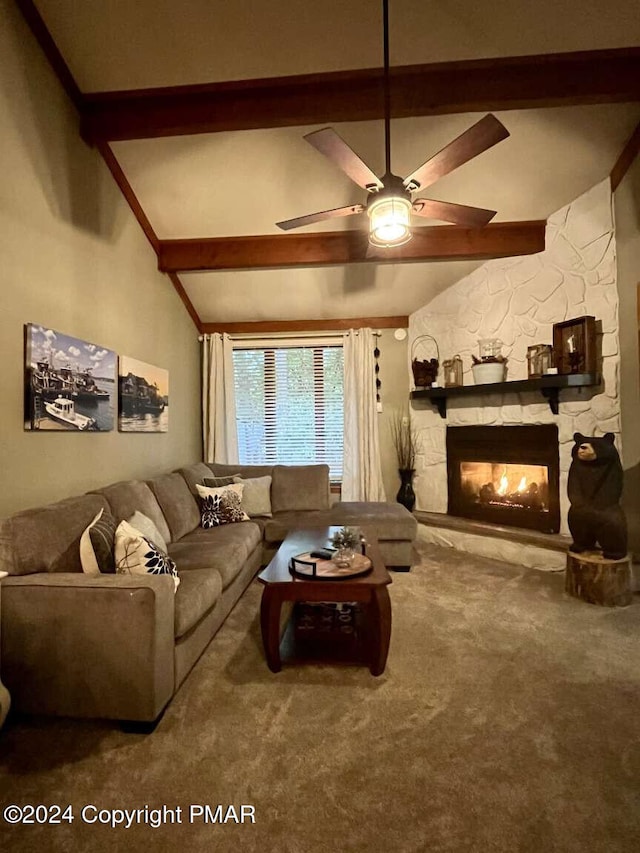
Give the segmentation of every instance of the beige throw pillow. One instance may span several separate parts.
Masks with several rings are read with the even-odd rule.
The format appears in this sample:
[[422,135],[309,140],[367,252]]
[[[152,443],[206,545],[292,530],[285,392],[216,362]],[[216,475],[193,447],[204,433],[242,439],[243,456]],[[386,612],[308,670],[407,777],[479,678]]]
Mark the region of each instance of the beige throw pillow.
[[240,476],[234,476],[233,479],[235,483],[244,485],[244,490],[242,496],[242,507],[249,517],[263,516],[264,517],[272,517],[271,498],[271,484],[272,480],[271,476],[266,476],[255,478],[245,479]]
[[128,524],[140,532],[161,550],[167,553],[167,543],[155,524],[150,518],[138,510],[127,520]]

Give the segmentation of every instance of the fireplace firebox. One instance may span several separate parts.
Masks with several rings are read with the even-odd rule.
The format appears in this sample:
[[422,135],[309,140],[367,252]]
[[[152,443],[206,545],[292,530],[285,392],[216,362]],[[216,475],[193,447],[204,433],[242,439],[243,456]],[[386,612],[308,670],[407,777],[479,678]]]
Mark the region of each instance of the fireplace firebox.
[[498,524],[558,533],[560,528],[558,429],[556,425],[530,425],[526,426],[491,426],[447,427],[448,514]]

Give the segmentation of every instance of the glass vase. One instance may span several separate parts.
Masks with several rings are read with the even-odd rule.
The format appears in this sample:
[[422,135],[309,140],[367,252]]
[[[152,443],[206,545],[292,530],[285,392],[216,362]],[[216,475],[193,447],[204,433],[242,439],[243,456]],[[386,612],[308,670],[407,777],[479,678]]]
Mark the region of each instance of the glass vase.
[[356,551],[350,547],[342,547],[337,550],[332,558],[332,560],[338,567],[347,568],[351,566],[355,558]]

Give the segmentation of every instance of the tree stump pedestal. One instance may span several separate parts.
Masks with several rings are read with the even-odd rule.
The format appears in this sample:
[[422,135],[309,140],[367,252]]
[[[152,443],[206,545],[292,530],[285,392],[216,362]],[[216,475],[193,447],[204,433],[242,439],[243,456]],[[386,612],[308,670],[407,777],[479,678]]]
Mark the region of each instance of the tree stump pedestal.
[[572,596],[593,604],[604,606],[627,606],[632,602],[631,579],[631,559],[630,555],[618,560],[605,559],[600,551],[591,551],[578,554],[568,551],[565,578],[565,591]]

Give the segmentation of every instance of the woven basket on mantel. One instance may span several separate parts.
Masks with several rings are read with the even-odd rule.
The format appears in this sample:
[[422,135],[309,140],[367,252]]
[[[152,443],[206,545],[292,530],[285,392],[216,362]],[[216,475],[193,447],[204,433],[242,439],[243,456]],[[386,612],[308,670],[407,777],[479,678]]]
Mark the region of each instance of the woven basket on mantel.
[[[417,337],[413,342],[411,352],[411,363],[414,380],[415,388],[426,388],[430,387],[436,379],[439,368],[439,352],[438,345],[435,339],[430,335],[425,334]],[[420,345],[426,348],[425,341],[431,341],[435,350],[436,357],[428,359],[419,359],[415,356]]]

